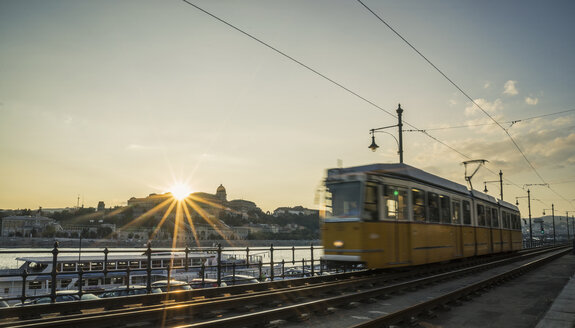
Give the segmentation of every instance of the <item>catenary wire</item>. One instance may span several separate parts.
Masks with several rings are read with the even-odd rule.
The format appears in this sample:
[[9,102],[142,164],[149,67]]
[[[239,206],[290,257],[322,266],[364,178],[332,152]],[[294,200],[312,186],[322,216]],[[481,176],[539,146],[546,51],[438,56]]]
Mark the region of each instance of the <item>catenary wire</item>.
[[[453,129],[464,128],[475,127],[480,126],[495,125],[495,123],[478,123],[480,124],[475,124],[463,125],[444,127],[433,128],[423,129],[426,131],[433,131],[442,130]],[[572,110],[567,110],[548,114],[540,115],[511,121],[501,122],[504,123],[514,124],[534,119],[544,117],[557,115],[569,112],[575,111],[575,109],[570,109]]]
[[543,177],[539,173],[514,139],[507,130],[474,100],[457,84],[451,79],[440,69],[434,64],[424,55],[416,48],[406,39],[384,20],[370,8],[366,5],[360,0],[356,0],[370,12],[380,21],[385,25],[419,55],[438,72],[447,80],[469,100],[486,115],[496,124],[502,129],[520,153],[531,168],[533,170],[543,183],[546,183]]
[[[247,32],[209,12],[187,0],[181,0],[185,3],[208,15],[222,23],[239,32],[270,49],[321,77],[351,94],[395,118],[397,118],[397,116],[370,100],[364,97],[340,83],[330,78],[284,52],[263,41]],[[471,156],[465,154],[426,132],[420,129],[405,120],[403,122],[414,129],[422,132],[432,139],[457,153],[464,158],[471,159]],[[533,169],[534,168],[529,161],[521,151],[513,139],[512,140],[523,156]],[[442,73],[445,77],[457,87],[462,93],[466,94],[446,76]],[[508,179],[504,179],[508,182],[518,187],[518,185]],[[485,168],[493,174],[497,174],[488,168]],[[480,106],[476,104],[478,107],[488,115]],[[499,125],[499,123],[492,118],[495,122],[495,123]],[[535,172],[539,175],[537,171]],[[541,176],[539,177],[543,180]],[[469,99],[472,99],[468,96]]]
[[[211,13],[206,10],[187,0],[181,0],[185,3],[193,7],[237,31],[259,43],[294,62],[317,75],[357,97],[391,116],[397,119],[396,115],[355,92],[352,90],[339,83],[307,65],[284,52],[243,30]],[[416,131],[422,132],[424,134],[428,137],[457,153],[464,158],[471,159],[470,156],[458,150],[439,139],[433,136],[427,132],[418,128],[404,119],[403,123],[411,127]],[[521,187],[508,179],[504,179],[509,183],[521,189]],[[497,173],[486,167],[487,170],[496,175]]]
[[[191,2],[188,0],[181,0],[185,3],[212,17],[222,23],[237,31],[259,43],[310,71],[337,86],[351,94],[384,112],[397,119],[396,115],[380,106],[340,83],[330,78],[324,74],[300,61],[262,40],[226,21],[213,14]],[[429,137],[439,143],[456,152],[464,158],[471,159],[471,157],[452,147],[427,133],[424,133]],[[411,127],[416,130],[421,130],[404,120],[403,123]]]
[[[545,180],[527,157],[515,139],[511,135],[508,129],[505,128],[496,120],[474,100],[456,83],[451,79],[440,69],[434,64],[414,46],[390,25],[371,9],[360,0],[357,0],[363,7],[371,13],[381,22],[385,25],[397,36],[402,40],[413,50],[418,54],[448,81],[469,100],[496,124],[503,130],[515,147],[520,153],[532,170],[539,178],[542,182],[548,185]],[[558,193],[550,187],[548,187],[553,193],[573,206],[573,203]]]

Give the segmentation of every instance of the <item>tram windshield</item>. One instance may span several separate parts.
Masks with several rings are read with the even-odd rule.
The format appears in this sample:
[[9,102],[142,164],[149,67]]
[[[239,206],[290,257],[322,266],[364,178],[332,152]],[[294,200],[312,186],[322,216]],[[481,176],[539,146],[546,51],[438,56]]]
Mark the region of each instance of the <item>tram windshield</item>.
[[327,187],[328,189],[328,194],[331,194],[331,206],[332,216],[337,217],[352,217],[359,218],[361,189],[361,185],[360,182],[346,182],[342,183],[329,184]]

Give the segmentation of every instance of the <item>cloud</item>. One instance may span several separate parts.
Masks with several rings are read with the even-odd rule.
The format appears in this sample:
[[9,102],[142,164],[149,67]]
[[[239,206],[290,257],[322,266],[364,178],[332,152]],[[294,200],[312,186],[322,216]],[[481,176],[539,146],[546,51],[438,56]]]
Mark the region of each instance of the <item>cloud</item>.
[[537,105],[539,100],[538,98],[534,97],[526,97],[525,100],[526,104],[531,105]]
[[516,85],[517,81],[512,80],[508,80],[504,85],[504,92],[502,93],[509,95],[516,95],[519,93],[516,87]]
[[125,148],[128,150],[132,150],[136,151],[143,150],[147,149],[148,147],[138,144],[130,144]]
[[485,82],[483,86],[484,89],[488,89],[491,85],[491,83],[489,82]]
[[[487,112],[491,114],[495,114],[499,112],[503,107],[501,99],[497,99],[492,102],[490,102],[482,98],[478,98],[473,101]],[[474,114],[479,111],[480,111],[478,107],[474,104],[470,103],[465,109],[466,116],[470,116]]]

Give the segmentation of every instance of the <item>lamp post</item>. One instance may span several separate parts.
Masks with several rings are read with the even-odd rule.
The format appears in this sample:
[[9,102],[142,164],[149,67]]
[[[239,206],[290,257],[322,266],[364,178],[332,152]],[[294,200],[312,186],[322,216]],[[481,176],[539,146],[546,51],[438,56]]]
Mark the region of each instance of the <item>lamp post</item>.
[[484,181],[484,192],[487,193],[488,191],[487,187],[487,183],[492,183],[499,182],[500,186],[500,199],[503,200],[503,185],[502,176],[503,174],[501,170],[500,169],[499,176],[499,180],[488,181]]
[[530,241],[530,245],[529,247],[531,248],[533,244],[532,225],[531,209],[530,200],[531,200],[530,195],[530,191],[528,188],[527,192],[527,196],[522,196],[516,197],[516,205],[518,206],[519,204],[518,199],[521,198],[527,198],[528,200],[528,205],[529,223],[529,227]]
[[[552,204],[552,209],[551,207],[552,212],[552,216],[553,230],[553,245],[555,245],[556,239],[555,229],[554,212],[554,204]],[[543,209],[543,215],[545,215],[545,210],[550,210],[548,209]]]
[[[571,212],[575,212],[575,211],[566,211],[566,219],[568,235],[568,240],[570,239],[569,234],[569,228],[568,224],[569,214]],[[575,218],[572,218],[573,230],[574,238],[575,240]]]
[[398,108],[396,112],[398,116],[398,124],[394,125],[371,129],[370,132],[372,136],[372,143],[368,148],[375,152],[379,146],[375,142],[375,138],[374,133],[379,132],[390,133],[386,132],[380,130],[382,130],[394,127],[398,127],[399,141],[391,134],[396,140],[398,146],[399,162],[403,164],[403,151],[402,128],[403,127],[402,120],[402,116],[403,110],[400,104],[398,104]]

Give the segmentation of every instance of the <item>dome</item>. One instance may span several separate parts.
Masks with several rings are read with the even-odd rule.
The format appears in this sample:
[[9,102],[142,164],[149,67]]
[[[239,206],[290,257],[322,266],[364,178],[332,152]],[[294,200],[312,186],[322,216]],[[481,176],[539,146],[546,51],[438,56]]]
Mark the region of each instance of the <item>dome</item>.
[[227,201],[227,195],[225,187],[221,184],[220,185],[216,191],[216,197],[220,199],[220,200],[224,202]]

